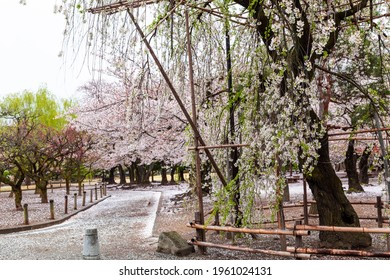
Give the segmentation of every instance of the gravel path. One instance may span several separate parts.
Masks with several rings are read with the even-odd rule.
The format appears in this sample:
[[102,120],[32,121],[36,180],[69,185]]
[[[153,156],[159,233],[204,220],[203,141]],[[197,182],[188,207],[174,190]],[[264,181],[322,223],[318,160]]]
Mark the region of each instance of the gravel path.
[[79,213],[68,220],[61,224],[41,229],[17,233],[7,234],[0,235],[0,259],[6,259],[10,260],[21,259],[26,259],[30,260],[39,259],[82,259],[83,242],[85,229],[92,228],[97,228],[100,247],[100,251],[102,259],[128,259],[133,247],[138,244],[141,239],[145,248],[155,241],[152,233],[161,194],[161,192],[145,191],[125,191],[117,190],[110,192],[111,197],[106,199],[87,210]]

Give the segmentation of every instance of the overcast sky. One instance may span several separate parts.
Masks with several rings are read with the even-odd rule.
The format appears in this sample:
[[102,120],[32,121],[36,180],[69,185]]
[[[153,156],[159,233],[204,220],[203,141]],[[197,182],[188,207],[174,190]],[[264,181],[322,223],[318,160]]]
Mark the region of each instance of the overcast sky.
[[71,62],[64,63],[63,58],[58,56],[62,48],[62,44],[64,25],[64,20],[63,16],[53,13],[55,1],[51,0],[28,0],[26,5],[19,4],[19,0],[3,0],[1,4],[0,15],[0,97],[10,93],[21,92],[25,90],[36,91],[41,87],[47,87],[52,93],[61,98],[75,97],[77,88],[93,77],[84,66],[84,69],[80,65],[71,67]]

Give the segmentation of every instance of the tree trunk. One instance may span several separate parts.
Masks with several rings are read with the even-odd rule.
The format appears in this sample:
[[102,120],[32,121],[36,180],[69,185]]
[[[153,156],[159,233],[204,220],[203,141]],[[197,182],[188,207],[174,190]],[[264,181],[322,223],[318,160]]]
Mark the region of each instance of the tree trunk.
[[350,140],[348,143],[348,149],[347,149],[345,162],[346,170],[348,178],[348,191],[349,193],[354,192],[364,192],[364,190],[360,184],[357,169],[357,156],[355,152],[354,145],[355,140]]
[[44,179],[40,179],[35,181],[36,183],[36,189],[39,191],[41,199],[41,203],[46,203],[50,202],[48,200],[47,189],[48,181]]
[[109,176],[107,180],[108,184],[116,184],[115,179],[115,171],[116,167],[114,167],[110,169],[109,172]]
[[[319,156],[318,162],[311,174],[307,174],[307,181],[316,201],[319,214],[319,224],[326,226],[360,227],[360,223],[357,214],[348,200],[343,190],[341,181],[336,174],[330,162],[328,144],[328,137],[327,134],[321,139],[321,147],[318,152]],[[323,246],[328,246],[338,248],[348,248],[367,247],[371,245],[371,237],[368,233],[320,232],[319,236]]]
[[135,170],[134,163],[131,163],[131,165],[126,165],[126,167],[128,171],[129,176],[129,180],[130,184],[134,184],[135,182]]
[[371,154],[371,150],[368,145],[366,147],[363,153],[360,158],[359,165],[358,163],[359,171],[359,177],[360,183],[364,184],[368,184],[369,182],[368,170],[369,168],[369,163],[368,161]]
[[172,166],[170,173],[171,178],[170,179],[170,184],[174,185],[175,184],[176,184],[174,177],[176,169],[176,166]]
[[118,167],[119,172],[120,176],[120,184],[124,185],[125,183],[126,185],[126,178],[124,170],[121,164],[119,164]]
[[65,178],[65,182],[66,194],[69,195],[70,195],[70,178],[66,177],[68,178]]
[[136,183],[139,184],[149,184],[150,182],[149,175],[150,177],[151,169],[144,165],[137,165],[136,170]]
[[12,193],[14,194],[14,198],[16,210],[21,210],[23,209],[22,200],[22,190],[21,186],[13,186],[12,189]]
[[168,184],[167,173],[166,167],[163,167],[162,165],[161,170],[161,185],[166,185]]
[[178,175],[179,179],[178,177],[179,182],[183,182],[185,181],[184,174],[185,168],[181,166],[179,166],[178,171]]

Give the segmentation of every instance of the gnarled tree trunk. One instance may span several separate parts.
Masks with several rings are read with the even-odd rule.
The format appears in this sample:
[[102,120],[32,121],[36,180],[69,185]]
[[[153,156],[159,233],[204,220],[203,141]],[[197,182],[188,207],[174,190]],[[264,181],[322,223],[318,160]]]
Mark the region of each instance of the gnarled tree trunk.
[[[357,214],[348,200],[344,193],[341,182],[334,170],[330,162],[328,144],[328,137],[326,133],[321,142],[322,145],[319,151],[319,156],[318,163],[315,167],[311,175],[307,176],[307,181],[317,203],[319,218],[319,224],[327,226],[355,227],[359,227],[360,223]],[[320,232],[319,238],[324,246],[343,248],[349,248],[366,247],[370,246],[372,241],[371,236],[367,233],[355,233],[333,232]]]

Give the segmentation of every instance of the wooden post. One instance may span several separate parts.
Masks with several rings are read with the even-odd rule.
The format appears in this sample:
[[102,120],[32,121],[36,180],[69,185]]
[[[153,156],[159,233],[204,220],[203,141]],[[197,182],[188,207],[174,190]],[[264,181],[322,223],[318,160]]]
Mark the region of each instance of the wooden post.
[[[278,227],[280,229],[285,229],[284,211],[283,210],[283,203],[281,202],[279,206],[279,209],[277,213]],[[287,236],[281,235],[280,236],[281,250],[284,251],[286,251],[287,246],[286,237]]]
[[[204,239],[205,231],[201,229],[196,229],[196,232],[197,240],[201,240]],[[195,212],[195,223],[203,225],[200,220],[201,218],[200,212]],[[202,254],[204,254],[206,252],[206,248],[202,246],[198,246],[199,249]]]
[[[301,247],[302,247],[303,243],[302,239],[302,235],[295,235],[295,246],[296,248]],[[294,230],[295,232],[295,228],[297,225],[301,225],[303,223],[300,221],[295,221]]]
[[53,184],[50,185],[51,189],[51,193],[53,193]]
[[51,200],[49,201],[50,205],[50,219],[54,220],[55,219],[54,210],[54,200]]
[[100,187],[100,198],[104,197],[103,196],[103,189],[101,185],[100,185],[99,189]]
[[95,186],[95,200],[98,200],[98,193],[97,186]]
[[24,214],[24,224],[27,225],[29,224],[28,209],[28,204],[24,204],[23,206]]
[[377,198],[376,209],[377,207],[377,215],[378,227],[381,228],[383,227],[382,209],[382,204],[381,197],[379,196],[375,197]]
[[77,210],[77,193],[74,193],[74,210]]
[[90,189],[90,201],[92,204],[93,200],[93,189]]
[[64,210],[65,208],[64,213],[67,214],[68,212],[68,197],[69,196],[65,195],[65,205]]
[[[193,72],[192,52],[191,45],[191,39],[189,29],[189,20],[188,11],[189,10],[185,9],[185,20],[186,28],[187,48],[188,59],[189,73],[189,82],[191,98],[192,118],[190,116],[188,120],[192,120],[193,127],[194,138],[195,154],[196,180],[196,184],[198,203],[199,212],[195,212],[195,221],[199,221],[199,224],[204,224],[204,219],[203,196],[201,177],[201,162],[199,149],[196,148],[199,146],[200,139],[200,135],[197,129],[197,114],[196,109],[195,90]],[[197,236],[199,241],[206,241],[205,231],[203,230],[197,231]],[[206,251],[206,247],[198,247],[203,255]]]
[[307,194],[307,190],[306,179],[304,175],[303,180],[303,201],[304,207],[303,205],[304,215],[304,224],[307,225],[308,225],[308,207]]
[[85,206],[86,202],[86,191],[83,191],[83,197],[82,202],[82,206]]

